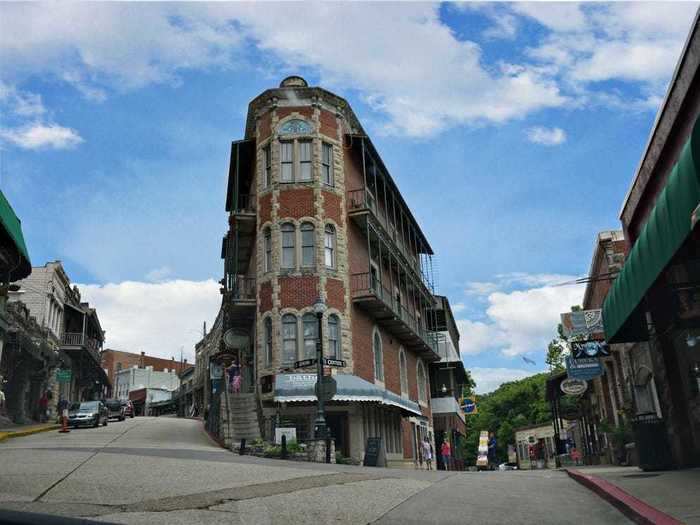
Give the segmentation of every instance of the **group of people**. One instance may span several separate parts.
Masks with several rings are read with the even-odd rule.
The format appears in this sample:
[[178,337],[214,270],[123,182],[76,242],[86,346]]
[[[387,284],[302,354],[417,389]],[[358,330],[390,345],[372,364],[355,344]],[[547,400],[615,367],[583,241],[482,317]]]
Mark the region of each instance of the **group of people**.
[[[422,470],[424,461],[427,470],[432,470],[433,451],[433,447],[428,437],[424,437],[419,448],[417,460],[417,464]],[[440,448],[440,454],[444,470],[450,470],[451,446],[449,440],[444,440]]]

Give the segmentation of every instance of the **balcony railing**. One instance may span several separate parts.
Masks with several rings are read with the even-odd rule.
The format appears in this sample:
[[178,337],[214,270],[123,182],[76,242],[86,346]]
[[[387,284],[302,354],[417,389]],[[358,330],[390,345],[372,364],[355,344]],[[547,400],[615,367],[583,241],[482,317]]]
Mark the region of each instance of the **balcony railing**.
[[95,357],[99,360],[100,345],[96,339],[88,337],[87,334],[67,332],[63,334],[62,342],[62,346],[82,347],[86,349]]
[[356,273],[351,275],[351,291],[353,299],[365,298],[369,296],[375,297],[379,300],[417,336],[436,353],[438,352],[438,334],[425,329],[420,322],[406,306],[402,305],[398,298],[375,277],[370,272],[365,273]]
[[253,277],[249,277],[242,275],[228,275],[229,280],[227,288],[228,290],[232,291],[232,296],[235,301],[256,301],[256,279]]
[[253,194],[239,194],[237,197],[237,202],[234,208],[234,213],[249,214],[255,214],[256,208],[256,196]]

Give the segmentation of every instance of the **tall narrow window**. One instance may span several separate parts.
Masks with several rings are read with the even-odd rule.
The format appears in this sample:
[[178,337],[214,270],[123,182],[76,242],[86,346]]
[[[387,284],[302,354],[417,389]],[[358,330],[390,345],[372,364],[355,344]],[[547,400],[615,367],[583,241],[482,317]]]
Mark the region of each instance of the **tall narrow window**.
[[265,365],[269,367],[272,363],[272,320],[270,316],[265,319],[264,330],[264,335],[265,339],[264,344],[265,354]]
[[375,373],[375,379],[382,381],[384,380],[383,359],[383,353],[381,337],[378,331],[379,330],[375,330],[373,338],[374,363]]
[[333,149],[332,145],[323,142],[322,147],[322,178],[324,183],[328,185],[332,186],[334,185],[333,170]]
[[408,384],[407,365],[405,352],[403,348],[400,348],[399,353],[399,363],[400,379],[400,383],[401,391],[402,395],[408,395]]
[[313,314],[305,314],[303,317],[303,328],[304,350],[304,358],[309,359],[314,358],[316,353],[317,335],[317,328],[318,322],[316,316]]
[[281,182],[293,182],[293,142],[280,142]]
[[340,359],[342,355],[340,344],[340,325],[338,316],[331,314],[328,318],[329,358]]
[[263,149],[264,164],[263,185],[264,189],[271,186],[271,148],[269,144]]
[[302,259],[302,267],[314,267],[314,248],[315,244],[314,239],[314,226],[310,223],[303,223],[301,226],[301,237]]
[[282,360],[285,365],[293,364],[297,358],[297,318],[292,314],[285,314],[282,318],[282,338],[283,342],[282,349]]
[[427,379],[424,365],[423,365],[422,361],[418,361],[417,368],[417,381],[418,395],[419,401],[423,402],[427,402]]
[[299,149],[299,181],[310,181],[312,178],[311,148],[312,144],[311,141],[301,141],[298,143]]
[[272,243],[271,232],[270,228],[266,228],[264,232],[264,271],[268,272],[272,270]]
[[336,259],[335,258],[335,228],[330,224],[325,227],[325,239],[324,243],[325,253],[325,263],[326,267],[331,268],[335,268]]
[[295,268],[295,228],[293,224],[286,223],[281,226],[282,248],[282,259],[281,266],[286,269]]

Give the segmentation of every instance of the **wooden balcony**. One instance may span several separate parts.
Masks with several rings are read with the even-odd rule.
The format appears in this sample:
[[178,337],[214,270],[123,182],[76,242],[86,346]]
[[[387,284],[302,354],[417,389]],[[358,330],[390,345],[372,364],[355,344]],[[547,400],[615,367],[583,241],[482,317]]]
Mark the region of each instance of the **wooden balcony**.
[[230,321],[232,327],[249,327],[254,318],[257,305],[257,296],[256,279],[253,277],[247,277],[243,275],[229,275],[227,278],[225,297]]
[[351,275],[350,281],[352,300],[371,315],[379,325],[384,327],[398,339],[408,348],[418,353],[428,362],[437,361],[440,357],[437,352],[437,337],[436,333],[426,330],[412,313],[394,297],[390,290],[384,286],[369,273],[357,273]]
[[98,340],[89,337],[85,334],[81,333],[65,332],[61,341],[61,349],[67,352],[86,351],[98,362],[100,362],[100,344]]

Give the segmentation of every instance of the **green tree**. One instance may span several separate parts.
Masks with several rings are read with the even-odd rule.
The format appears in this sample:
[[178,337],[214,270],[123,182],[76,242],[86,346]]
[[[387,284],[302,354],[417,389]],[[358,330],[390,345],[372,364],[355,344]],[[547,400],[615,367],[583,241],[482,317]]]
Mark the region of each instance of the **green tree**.
[[564,369],[564,358],[565,350],[564,343],[559,339],[553,339],[548,345],[547,353],[545,361],[549,367],[551,372],[556,372]]

